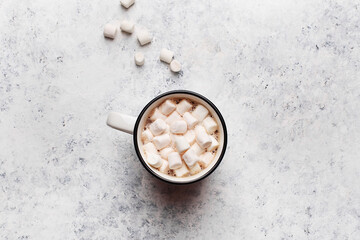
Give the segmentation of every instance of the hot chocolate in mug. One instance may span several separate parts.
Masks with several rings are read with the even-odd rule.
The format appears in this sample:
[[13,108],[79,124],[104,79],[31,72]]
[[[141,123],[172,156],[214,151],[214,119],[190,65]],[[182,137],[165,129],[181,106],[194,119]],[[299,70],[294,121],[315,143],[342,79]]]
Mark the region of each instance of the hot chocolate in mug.
[[[140,161],[147,171],[159,179],[169,183],[178,184],[187,184],[196,182],[201,180],[208,176],[218,167],[224,156],[227,144],[227,131],[225,122],[220,112],[214,104],[207,98],[195,92],[184,90],[176,90],[172,91],[166,92],[151,100],[143,109],[137,117],[130,116],[122,113],[112,112],[109,113],[107,121],[107,125],[113,128],[133,135],[133,141],[136,153]],[[145,126],[149,121],[148,117],[154,110],[157,107],[167,99],[185,99],[202,105],[209,110],[209,114],[216,122],[218,126],[217,131],[217,139],[219,144],[213,160],[207,167],[196,174],[184,177],[178,177],[169,175],[159,171],[153,167],[146,161],[146,157],[143,146],[142,135]]]

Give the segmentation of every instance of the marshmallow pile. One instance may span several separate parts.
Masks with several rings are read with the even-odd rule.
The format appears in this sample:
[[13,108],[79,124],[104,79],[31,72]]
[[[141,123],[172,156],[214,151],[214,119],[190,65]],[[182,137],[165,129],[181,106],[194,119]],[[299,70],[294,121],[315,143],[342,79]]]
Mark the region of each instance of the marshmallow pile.
[[177,177],[184,177],[196,174],[210,165],[214,157],[219,144],[216,133],[218,128],[217,122],[210,116],[207,108],[199,104],[195,104],[187,99],[177,100],[168,99],[152,111],[149,117],[150,122],[145,127],[141,136],[144,150],[146,157],[146,161],[153,167],[166,174],[173,175]]

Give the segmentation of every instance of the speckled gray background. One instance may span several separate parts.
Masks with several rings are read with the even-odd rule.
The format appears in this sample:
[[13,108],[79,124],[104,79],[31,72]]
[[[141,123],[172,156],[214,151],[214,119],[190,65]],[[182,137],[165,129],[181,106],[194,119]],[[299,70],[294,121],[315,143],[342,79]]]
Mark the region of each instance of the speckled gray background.
[[[1,0],[0,6],[0,239],[299,239],[360,239],[360,1],[331,1],[243,0],[219,1],[213,0],[185,1],[139,0],[128,10],[121,8],[117,0],[71,0],[57,1],[35,0]],[[113,109],[136,116],[147,102],[160,93],[173,89],[190,89],[204,94],[217,105],[224,115],[229,131],[229,142],[226,156],[216,172],[204,181],[190,186],[174,186],[159,182],[146,172],[136,157],[130,136],[109,128],[105,124],[107,113]],[[103,39],[102,30],[106,21],[130,19],[152,31],[155,41],[146,47],[140,47],[134,35],[119,34],[114,41]],[[173,49],[184,70],[178,75],[172,74],[166,64],[159,62],[158,55],[162,47]],[[140,69],[134,65],[133,54],[139,49],[145,53],[146,63]]]

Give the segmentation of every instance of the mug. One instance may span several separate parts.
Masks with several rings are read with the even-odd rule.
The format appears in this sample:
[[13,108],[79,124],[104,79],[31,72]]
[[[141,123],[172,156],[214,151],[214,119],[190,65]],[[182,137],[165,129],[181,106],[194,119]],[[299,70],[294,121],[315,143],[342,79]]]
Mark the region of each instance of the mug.
[[[146,170],[154,176],[163,181],[174,184],[190,184],[202,180],[208,176],[218,167],[224,156],[227,144],[227,131],[225,122],[220,112],[214,104],[207,98],[195,92],[184,90],[175,90],[173,91],[166,92],[151,100],[142,110],[137,118],[120,113],[114,112],[110,112],[107,119],[107,125],[113,128],[133,135],[133,142],[137,156]],[[146,162],[141,138],[141,134],[147,120],[148,115],[152,112],[154,108],[160,105],[164,101],[170,98],[177,98],[181,99],[185,98],[201,104],[205,106],[218,124],[219,140],[218,138],[219,145],[217,152],[213,160],[209,166],[198,173],[194,175],[186,177],[176,177],[163,173],[152,167]]]

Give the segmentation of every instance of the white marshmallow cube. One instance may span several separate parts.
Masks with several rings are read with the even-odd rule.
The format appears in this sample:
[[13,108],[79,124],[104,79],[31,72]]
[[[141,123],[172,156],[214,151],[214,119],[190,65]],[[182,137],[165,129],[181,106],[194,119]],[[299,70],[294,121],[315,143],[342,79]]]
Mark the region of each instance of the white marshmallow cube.
[[173,52],[167,49],[163,48],[160,53],[160,60],[169,64],[170,64],[173,58],[174,54]]
[[159,109],[157,108],[152,112],[154,113],[150,116],[150,120],[154,121],[158,119],[160,119],[165,120],[167,117],[161,113]]
[[147,130],[143,131],[141,137],[143,141],[144,144],[145,142],[145,144],[152,141],[153,139],[153,135],[149,129],[145,129]]
[[174,152],[173,148],[169,147],[162,149],[160,152],[161,157],[164,159],[168,159],[168,155],[173,152]]
[[166,119],[165,122],[170,125],[174,122],[180,120],[182,120],[182,117],[176,112],[178,111],[176,111],[172,112]]
[[171,139],[169,134],[162,134],[164,135],[157,136],[153,138],[153,142],[157,149],[160,150],[166,147],[171,143]]
[[214,159],[214,155],[210,152],[205,152],[204,154],[200,155],[200,157],[199,161],[200,165],[204,168],[208,167],[213,160]]
[[152,37],[150,33],[146,30],[142,30],[137,33],[137,37],[140,44],[143,45],[150,43],[152,41]]
[[210,147],[212,141],[210,137],[207,133],[204,127],[199,125],[195,128],[196,140],[200,147],[204,149]]
[[177,112],[181,115],[185,115],[183,114],[188,111],[192,108],[192,104],[187,101],[187,100],[184,99],[182,100],[178,103],[176,108]]
[[203,149],[195,142],[190,148],[191,149],[198,155],[200,155],[206,151]]
[[160,156],[160,155],[152,153],[148,153],[150,154],[147,154],[147,158],[146,159],[148,163],[152,166],[156,168],[158,168],[162,165],[163,161],[161,157]]
[[140,52],[136,52],[134,56],[134,59],[137,66],[141,66],[144,65],[145,57],[144,59],[144,54]]
[[211,145],[207,148],[208,151],[212,151],[216,149],[219,145],[219,142],[212,136],[210,136],[210,137],[212,141]]
[[147,155],[151,153],[153,153],[157,154],[158,152],[155,146],[152,142],[150,142],[144,145],[143,146],[144,150],[146,154]]
[[170,100],[166,100],[165,102],[161,104],[159,108],[161,112],[165,115],[168,115],[173,112],[176,108],[176,106],[174,102]]
[[163,161],[161,167],[159,169],[160,172],[167,174],[169,169],[169,165],[168,161],[164,160]]
[[184,136],[175,136],[175,145],[178,152],[181,153],[185,151],[190,148],[190,146],[188,142]]
[[182,134],[186,132],[187,130],[187,123],[183,120],[178,120],[180,121],[176,121],[171,124],[170,129],[172,133],[177,134]]
[[181,66],[180,62],[179,62],[176,60],[172,60],[170,64],[170,69],[171,71],[176,73],[179,72],[180,72],[182,66]]
[[164,120],[160,119],[155,120],[152,124],[151,122],[149,129],[150,128],[151,133],[156,136],[161,134],[166,130],[167,126],[167,125]]
[[195,141],[195,132],[194,130],[190,130],[185,133],[187,134],[184,134],[184,136],[190,145],[194,143]]
[[183,156],[183,158],[188,167],[191,168],[199,161],[199,157],[195,152],[193,149],[189,149],[188,152],[187,150]]
[[200,163],[196,163],[191,169],[190,167],[190,175],[194,175],[198,173],[202,170],[199,164]]
[[130,21],[125,20],[123,21],[122,21],[120,25],[120,29],[125,32],[130,33],[130,34],[134,32],[134,23]]
[[189,128],[190,129],[192,129],[198,122],[197,118],[194,117],[191,113],[187,112],[183,114],[183,117],[185,121],[186,121]]
[[183,166],[181,158],[178,152],[173,152],[168,155],[169,168],[172,169],[177,169],[181,168],[182,164]]
[[105,37],[113,39],[115,38],[117,31],[117,26],[113,24],[112,24],[109,23],[104,26],[104,31],[103,33]]
[[200,121],[201,121],[207,116],[209,112],[204,106],[199,104],[194,110],[192,113],[192,115]]
[[125,8],[129,8],[131,6],[135,3],[135,0],[120,0],[121,5],[125,7]]
[[189,171],[185,164],[183,164],[181,168],[177,169],[174,170],[175,175],[178,177],[184,177],[188,175],[189,175]]
[[202,123],[207,132],[210,134],[214,133],[217,129],[218,126],[216,122],[212,117],[209,116],[205,118]]

